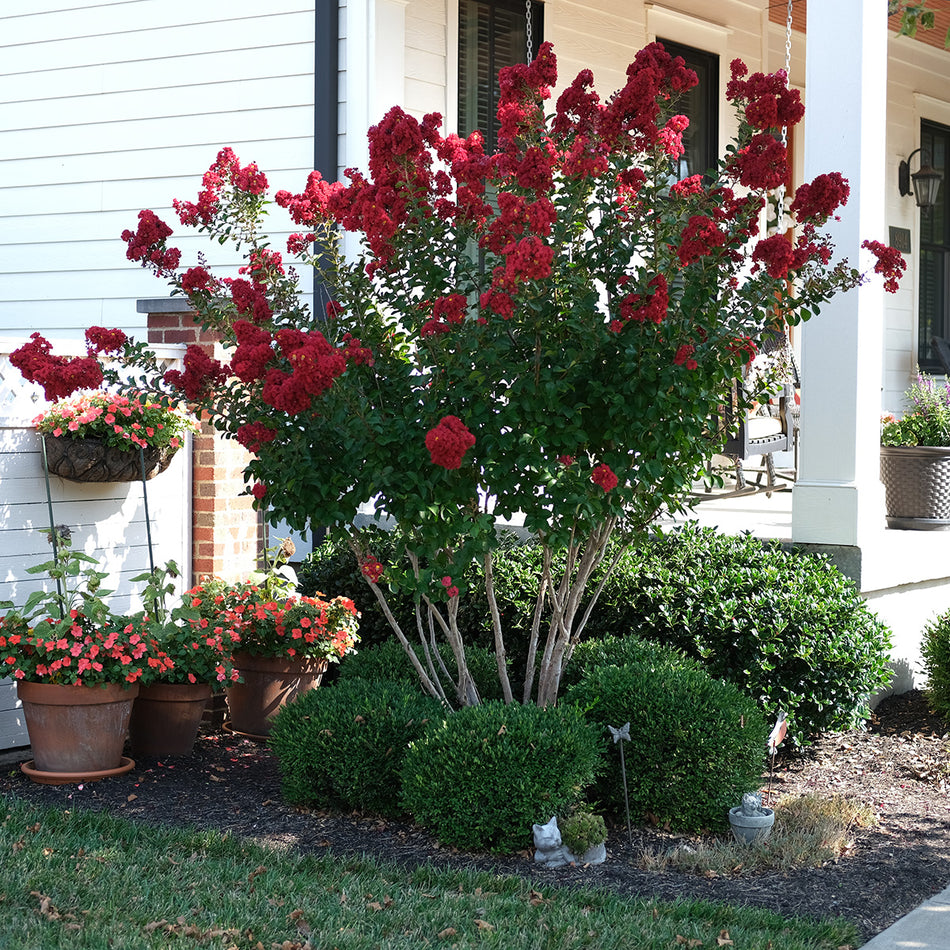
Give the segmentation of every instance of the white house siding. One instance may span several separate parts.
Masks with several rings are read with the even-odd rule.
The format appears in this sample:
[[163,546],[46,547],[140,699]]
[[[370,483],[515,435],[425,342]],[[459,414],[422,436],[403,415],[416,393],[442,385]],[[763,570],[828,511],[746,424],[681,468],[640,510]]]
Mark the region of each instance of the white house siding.
[[[0,274],[0,333],[14,337],[37,329],[68,338],[95,324],[138,329],[135,299],[162,295],[161,282],[126,260],[120,232],[135,227],[138,210],[148,206],[175,227],[172,198],[195,199],[202,175],[222,146],[231,145],[243,162],[257,161],[275,188],[301,189],[313,162],[314,5],[298,0],[271,0],[266,6],[246,0],[124,0],[95,3],[55,0],[26,0],[0,9]],[[170,239],[183,250],[183,263],[193,263],[198,250],[207,252],[213,266],[235,259],[203,238],[181,234]],[[282,216],[274,247],[279,247],[289,229]]]
[[[887,127],[886,215],[888,225],[911,229],[913,251],[907,256],[908,268],[898,295],[888,302],[886,316],[884,383],[884,408],[892,410],[903,409],[901,396],[916,371],[916,356],[918,349],[918,269],[919,213],[912,197],[900,197],[897,186],[898,165],[920,145],[920,123],[923,118],[950,126],[950,91],[947,80],[950,52],[891,34],[889,41]],[[918,169],[919,155],[912,160],[912,172]],[[950,187],[946,180],[941,187]]]

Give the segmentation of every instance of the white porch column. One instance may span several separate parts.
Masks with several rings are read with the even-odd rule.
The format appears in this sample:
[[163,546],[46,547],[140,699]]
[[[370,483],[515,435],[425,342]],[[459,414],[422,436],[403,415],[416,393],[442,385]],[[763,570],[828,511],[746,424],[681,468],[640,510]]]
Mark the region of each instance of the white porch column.
[[[802,387],[800,467],[793,495],[792,540],[861,547],[884,530],[883,491],[879,481],[879,426],[883,339],[883,291],[880,277],[834,299],[802,329]],[[850,181],[851,194],[838,222],[828,222],[839,256],[846,256],[854,266],[868,267],[868,253],[859,249],[862,239],[886,240],[884,224],[887,25],[885,9],[880,0],[837,0],[809,4],[806,52],[806,94],[804,180],[809,181],[820,173],[838,170]]]
[[343,166],[368,170],[368,146],[366,132],[394,105],[405,105],[405,11],[409,0],[349,0],[341,9],[344,56],[342,67],[344,86],[342,90],[344,146],[343,151]]

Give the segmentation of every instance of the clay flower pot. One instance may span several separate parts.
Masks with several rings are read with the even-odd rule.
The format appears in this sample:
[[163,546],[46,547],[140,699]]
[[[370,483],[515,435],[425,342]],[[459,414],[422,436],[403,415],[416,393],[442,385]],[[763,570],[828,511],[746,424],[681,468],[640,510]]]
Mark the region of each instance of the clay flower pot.
[[34,781],[50,784],[92,781],[130,770],[135,764],[122,756],[127,733],[132,704],[139,690],[138,685],[77,686],[21,681],[16,686],[22,703],[34,759],[20,767]]
[[234,665],[239,671],[244,682],[229,685],[226,690],[230,720],[227,726],[235,733],[257,739],[266,738],[270,732],[272,720],[279,710],[298,695],[318,686],[327,667],[327,658],[315,659],[285,656],[269,657],[237,651],[233,657]]
[[203,713],[212,694],[211,686],[205,683],[183,684],[155,683],[145,687],[141,687],[133,705],[129,727],[132,751],[138,755],[191,755]]

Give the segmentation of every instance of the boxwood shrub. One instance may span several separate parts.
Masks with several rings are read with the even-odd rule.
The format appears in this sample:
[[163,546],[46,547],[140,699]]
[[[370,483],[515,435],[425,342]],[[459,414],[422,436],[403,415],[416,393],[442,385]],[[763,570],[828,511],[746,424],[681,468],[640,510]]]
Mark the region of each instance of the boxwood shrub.
[[[604,734],[629,722],[630,739],[624,746],[630,807],[634,821],[649,820],[680,832],[722,828],[727,823],[728,809],[740,803],[743,792],[758,790],[766,760],[766,740],[770,729],[755,703],[735,686],[719,680],[673,656],[666,662],[657,653],[623,665],[590,666],[567,694],[567,701],[583,709],[588,720],[597,724]],[[605,770],[591,792],[603,810],[619,818],[625,814],[624,790],[619,748],[612,741],[605,755]]]
[[605,742],[576,706],[540,707],[493,701],[453,712],[440,723],[431,725],[422,737],[412,743],[402,767],[402,792],[404,805],[416,821],[433,832],[443,842],[460,848],[504,853],[531,847],[532,824],[546,822],[552,815],[569,811],[595,777]]
[[823,731],[845,730],[861,724],[870,715],[869,698],[889,683],[890,631],[865,604],[854,584],[824,557],[791,552],[747,536],[726,536],[692,525],[665,535],[628,553],[590,624],[602,633],[635,633],[640,637],[673,645],[701,661],[713,676],[730,680],[758,702],[771,716],[781,709],[789,713],[789,740],[800,745]]
[[435,700],[422,694],[417,685],[402,682],[353,679],[307,692],[281,710],[275,718],[269,742],[278,759],[284,798],[293,803],[325,808],[365,811],[388,816],[403,814],[399,800],[399,776],[403,759],[410,743],[422,735],[427,725],[443,716],[442,706]]
[[[849,729],[869,716],[868,699],[889,682],[890,631],[867,606],[852,582],[824,557],[786,550],[779,545],[745,536],[723,536],[712,530],[689,525],[642,541],[623,555],[617,569],[606,583],[584,633],[587,640],[630,635],[677,647],[703,664],[713,676],[729,679],[760,703],[770,716],[783,709],[789,714],[789,743],[802,744],[823,731]],[[496,555],[494,572],[514,682],[522,682],[526,647],[542,559],[538,545],[512,543]],[[329,543],[314,554],[301,571],[301,578],[310,577],[318,589],[352,596],[363,613],[360,626],[364,645],[393,638],[387,623],[358,572],[349,549]],[[459,625],[467,641],[490,648],[489,612],[476,583],[479,567],[472,567],[472,591],[459,610]],[[393,607],[402,622],[414,624],[411,600],[393,593]]]
[[[404,649],[396,639],[388,641],[350,655],[340,664],[339,679],[395,680],[419,686],[419,677]],[[494,652],[483,647],[466,646],[466,654],[469,670],[482,699],[502,699],[502,694]],[[443,641],[439,646],[439,652],[454,683],[457,677],[457,669],[451,647]],[[421,645],[416,645],[414,649],[424,666],[425,659]],[[450,702],[455,702],[455,696],[449,695]]]
[[928,678],[926,691],[929,702],[934,711],[950,721],[950,611],[946,611],[925,625],[921,646],[921,653]]

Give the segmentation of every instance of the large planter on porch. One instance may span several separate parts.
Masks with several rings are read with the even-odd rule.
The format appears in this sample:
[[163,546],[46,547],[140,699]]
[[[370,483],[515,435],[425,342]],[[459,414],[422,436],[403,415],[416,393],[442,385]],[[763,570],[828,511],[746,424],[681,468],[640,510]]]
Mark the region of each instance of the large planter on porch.
[[212,694],[212,687],[206,683],[156,683],[141,688],[133,706],[129,727],[131,747],[135,755],[187,755],[192,752],[204,711]]
[[938,446],[881,446],[880,476],[885,488],[887,526],[893,529],[929,530],[950,528],[950,447]]
[[300,694],[318,686],[327,667],[327,658],[271,657],[237,651],[233,657],[234,664],[240,673],[243,682],[229,685],[226,689],[229,717],[228,727],[235,733],[262,740],[269,735],[273,718],[282,707]]
[[47,784],[93,781],[130,770],[135,763],[121,755],[127,735],[132,704],[139,690],[138,685],[77,686],[21,681],[16,686],[22,703],[34,759],[20,767],[34,781]]
[[[102,439],[88,437],[78,439],[45,435],[46,459],[49,472],[69,480],[80,482],[112,482],[135,481],[142,479],[142,462],[140,450],[133,446],[130,451],[107,445]],[[157,447],[144,448],[145,477],[149,479],[166,470],[178,450],[174,446]]]

